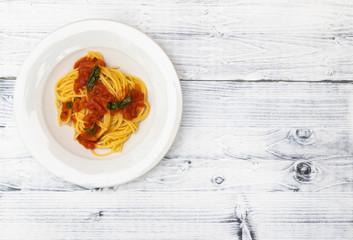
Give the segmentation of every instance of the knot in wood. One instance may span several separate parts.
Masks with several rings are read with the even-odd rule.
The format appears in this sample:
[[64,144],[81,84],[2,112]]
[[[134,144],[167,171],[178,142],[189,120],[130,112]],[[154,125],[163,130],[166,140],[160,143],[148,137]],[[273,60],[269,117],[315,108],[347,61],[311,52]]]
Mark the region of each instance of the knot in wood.
[[189,160],[185,162],[184,163],[183,165],[179,167],[179,171],[182,172],[183,172],[187,171],[190,167],[192,162]]
[[313,163],[312,162],[308,162],[302,161],[294,164],[294,178],[299,182],[303,183],[307,183],[311,182],[316,175],[317,172],[315,167]]
[[95,221],[100,221],[103,215],[104,215],[103,212],[104,211],[100,211],[90,214],[89,219]]
[[297,129],[291,132],[293,133],[291,134],[296,142],[302,145],[308,145],[312,144],[317,140],[316,135],[314,131],[310,129]]
[[300,138],[305,138],[305,139],[310,137],[312,135],[313,131],[309,129],[297,129],[296,132],[297,137]]
[[309,175],[311,172],[311,168],[309,164],[304,162],[302,162],[298,164],[297,167],[297,172],[301,174],[302,175]]
[[212,182],[213,182],[219,185],[223,183],[224,182],[224,178],[221,176],[215,176],[212,178]]

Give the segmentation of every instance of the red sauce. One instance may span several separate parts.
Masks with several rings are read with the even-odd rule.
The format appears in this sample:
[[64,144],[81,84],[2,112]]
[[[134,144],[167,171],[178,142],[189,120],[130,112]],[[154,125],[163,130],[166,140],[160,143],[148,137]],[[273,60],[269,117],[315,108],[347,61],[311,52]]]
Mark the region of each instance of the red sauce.
[[[97,126],[100,120],[108,111],[107,106],[108,102],[116,101],[116,97],[108,91],[108,90],[101,82],[96,82],[96,83],[92,90],[88,94],[88,99],[84,97],[80,100],[76,99],[73,105],[74,111],[79,111],[86,108],[92,112],[84,117],[85,125],[86,129],[92,129],[96,123]],[[98,132],[98,128],[94,137],[88,135],[86,132],[79,135],[77,139],[84,146],[89,149],[93,149],[95,145],[90,142],[96,143],[98,137],[95,137],[99,131]]]
[[95,122],[98,125],[99,120],[108,112],[107,106],[108,102],[112,102],[117,101],[116,97],[108,91],[108,90],[101,82],[96,82],[96,83],[92,90],[88,94],[88,99],[84,97],[80,100],[76,99],[73,104],[73,110],[76,112],[86,108],[92,112],[84,117],[84,121],[86,122],[85,127],[91,129],[94,125]]
[[137,117],[139,109],[145,106],[144,101],[144,94],[141,92],[136,90],[132,90],[128,95],[130,95],[132,99],[130,103],[124,108],[121,110],[123,114],[124,119],[129,120],[131,120]]
[[[97,135],[91,136],[86,132],[85,132],[81,134],[77,137],[78,142],[86,148],[89,149],[93,149],[95,148],[95,144],[98,139],[96,136]],[[96,134],[98,133],[100,129],[98,126],[99,129],[97,129]]]
[[[72,105],[72,109],[75,113],[86,108],[92,112],[84,117],[85,124],[85,128],[92,129],[96,126],[97,128],[95,134],[91,136],[89,133],[85,132],[80,134],[77,138],[78,142],[86,148],[91,149],[95,149],[95,144],[98,140],[97,136],[100,130],[98,123],[107,112],[111,110],[107,109],[108,102],[115,102],[122,101],[109,92],[105,85],[100,82],[96,82],[94,86],[87,96],[80,99],[75,100]],[[74,91],[77,93],[85,86],[94,66],[96,65],[105,67],[106,65],[104,61],[94,58],[81,57],[75,64],[73,68],[78,68],[79,72],[79,77],[75,80]],[[131,102],[121,110],[111,111],[113,115],[118,112],[121,112],[125,120],[131,120],[137,117],[138,111],[141,107],[145,107],[144,102],[144,95],[141,91],[140,87],[136,86],[135,90],[128,91],[128,89],[123,89],[123,93],[132,98]],[[60,117],[64,117],[71,116],[71,108],[67,108],[66,103],[63,103],[63,110]],[[75,118],[73,121],[77,121]],[[69,113],[66,111],[68,109]]]
[[103,61],[99,59],[95,58],[89,58],[87,56],[80,58],[74,65],[73,69],[79,68],[79,75],[77,79],[75,80],[74,89],[75,93],[79,93],[80,89],[84,86],[86,86],[88,78],[90,75],[94,66],[96,65],[104,67],[106,66],[106,63]]
[[60,117],[61,121],[66,122],[71,116],[71,109],[67,107],[67,103],[65,102],[63,102],[62,105],[62,111],[60,115]]
[[[106,112],[107,111],[104,106],[104,101],[102,101],[103,96],[100,94],[96,97],[92,96],[92,92],[96,93],[98,90],[94,91],[95,86],[88,95],[88,101],[86,98],[80,99],[82,100],[77,99],[74,101],[72,109],[76,112],[80,111],[81,109],[88,108],[93,112],[83,119],[88,122],[84,125],[87,129],[91,129],[94,127],[94,123],[98,124],[99,121]],[[74,69],[78,68],[79,75],[74,84],[74,89],[75,93],[79,93],[81,88],[85,86],[94,66],[97,65],[103,67],[107,66],[105,62],[99,59],[95,58],[89,58],[86,56],[81,58],[75,63],[73,67]],[[77,138],[80,144],[81,144],[88,149],[94,149],[97,138],[96,136],[99,131],[99,126],[94,136],[90,136],[87,132],[80,134]],[[105,93],[109,90],[107,90],[102,83],[104,88],[103,93]],[[97,82],[95,85],[99,85]],[[73,121],[77,121],[75,118]]]

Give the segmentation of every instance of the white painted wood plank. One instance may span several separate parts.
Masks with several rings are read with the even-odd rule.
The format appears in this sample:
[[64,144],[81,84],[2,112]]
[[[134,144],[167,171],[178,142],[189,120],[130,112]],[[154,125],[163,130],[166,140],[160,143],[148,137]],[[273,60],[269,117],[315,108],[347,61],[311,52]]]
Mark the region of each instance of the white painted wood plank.
[[[262,191],[324,191],[328,192],[341,191],[353,191],[353,151],[350,143],[346,139],[347,135],[326,130],[316,131],[317,141],[310,145],[300,146],[297,142],[291,141],[292,137],[285,131],[266,132],[254,129],[238,129],[234,128],[225,130],[220,128],[212,130],[185,128],[181,128],[179,135],[172,147],[165,157],[153,170],[132,182],[111,188],[104,189],[109,191],[113,190],[128,191],[132,189],[140,191],[173,189],[177,191],[192,190],[218,190],[222,189],[251,192]],[[9,154],[0,158],[0,190],[24,190],[75,191],[84,189],[62,181],[46,171],[21,147],[21,143],[19,139],[2,145],[2,152],[9,152],[7,148],[12,149],[13,155]],[[286,147],[281,147],[282,155],[277,155],[269,151],[269,146],[273,146],[287,142]],[[326,145],[325,141],[328,133],[336,137],[331,139],[330,145]],[[237,134],[232,136],[226,135],[228,131]],[[23,152],[15,152],[15,147]],[[307,150],[308,154],[302,155]],[[14,136],[13,132],[8,136]],[[323,156],[323,150],[327,155]],[[293,152],[293,149],[300,152]]]
[[[162,162],[148,174],[133,182],[117,187],[122,190],[168,189],[172,187],[176,190],[227,189],[254,191],[260,190],[273,191],[353,191],[353,150],[350,105],[350,100],[353,90],[351,84],[333,83],[292,83],[236,82],[182,81],[184,100],[184,114],[181,128],[174,144]],[[14,80],[1,80],[0,85],[0,122],[3,127],[0,130],[0,190],[35,190],[70,191],[83,189],[59,180],[40,167],[32,158],[23,145],[16,131],[12,109],[12,94]],[[228,119],[231,114],[233,122]]]
[[8,192],[0,194],[0,239],[8,240],[15,239],[118,239],[238,239],[239,224],[234,213],[235,198],[233,194],[203,193],[186,193],[182,194],[171,192],[127,192],[123,193],[115,192],[108,193],[100,192],[89,192],[66,193],[54,192]]
[[0,239],[117,239],[241,239],[241,228],[248,228],[250,236],[254,239],[347,239],[351,239],[352,234],[353,208],[352,202],[353,192],[337,193],[264,193],[238,194],[234,192],[217,191],[207,192],[176,192],[172,191],[158,192],[92,192],[87,191],[74,193],[58,192],[9,192],[1,193],[0,204]]
[[197,81],[188,82],[184,81],[182,85],[185,110],[184,109],[182,125],[192,127],[196,126],[201,127],[237,127],[286,128],[290,127],[299,128],[348,128],[352,127],[351,104],[353,89],[353,84],[317,83],[294,82],[296,83],[282,82],[223,82],[211,81],[204,83]]
[[317,240],[332,239],[352,239],[353,233],[353,192],[347,192],[343,193],[333,193],[329,194],[323,193],[307,193],[303,194],[293,193],[258,193],[242,195],[242,206],[247,213],[247,223],[251,232],[253,233],[254,239],[264,239],[279,240],[286,239],[290,240],[295,239],[313,239]]
[[[344,129],[353,128],[352,106],[353,84],[347,84],[324,82],[317,83],[297,82],[241,82],[233,81],[229,82],[207,81],[182,81],[183,100],[184,108],[182,122],[182,126],[189,127],[236,127],[245,128],[249,127],[262,128],[323,128]],[[15,81],[11,79],[0,80],[0,125],[5,126],[14,126],[12,111],[13,92]]]
[[353,69],[352,18],[353,3],[346,0],[332,1],[318,1],[314,0],[286,1],[274,0],[243,2],[245,1],[193,1],[141,1],[126,3],[126,1],[82,1],[0,1],[0,71],[2,76],[16,76],[27,54],[46,34],[63,25],[73,21],[90,18],[106,18],[120,21],[131,25],[145,32],[155,39],[166,51],[175,65],[180,78],[198,80],[212,80],[216,79],[231,80],[235,79],[250,80],[268,79],[277,80],[352,80]]

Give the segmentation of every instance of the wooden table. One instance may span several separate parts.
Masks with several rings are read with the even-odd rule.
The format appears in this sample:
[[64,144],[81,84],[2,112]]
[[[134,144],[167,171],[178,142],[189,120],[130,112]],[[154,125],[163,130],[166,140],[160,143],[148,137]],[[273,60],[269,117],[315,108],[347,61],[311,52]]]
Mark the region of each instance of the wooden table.
[[[313,0],[283,1],[275,0],[235,1],[231,0],[161,1],[95,1],[5,1],[0,3],[0,239],[220,239],[353,239],[353,2],[343,0],[319,1]],[[17,74],[27,55],[36,44],[50,32],[67,23],[88,18],[106,18],[121,21],[137,28],[151,36],[169,55],[178,73],[183,91],[184,107],[181,127],[173,146],[163,159],[152,171],[130,183],[110,188],[98,189],[85,189],[63,181],[49,173],[34,160],[21,141],[15,127],[13,111],[13,92]]]

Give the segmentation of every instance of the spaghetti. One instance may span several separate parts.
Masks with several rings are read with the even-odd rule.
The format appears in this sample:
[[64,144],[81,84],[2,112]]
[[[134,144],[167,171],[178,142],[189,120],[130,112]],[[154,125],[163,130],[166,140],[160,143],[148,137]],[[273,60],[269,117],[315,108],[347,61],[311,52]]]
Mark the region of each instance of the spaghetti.
[[[78,142],[97,156],[105,156],[115,152],[121,152],[125,141],[129,139],[130,135],[138,129],[139,122],[146,118],[150,111],[150,107],[147,101],[147,90],[143,81],[137,77],[120,72],[117,67],[107,67],[102,54],[98,52],[88,51],[88,55],[77,60],[71,71],[57,82],[55,86],[56,102],[56,107],[58,111],[58,123],[60,127],[62,123],[70,125],[74,128],[74,137]],[[93,149],[100,148],[110,149],[110,151],[104,154],[97,154]]]

